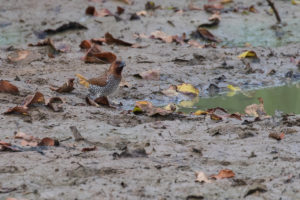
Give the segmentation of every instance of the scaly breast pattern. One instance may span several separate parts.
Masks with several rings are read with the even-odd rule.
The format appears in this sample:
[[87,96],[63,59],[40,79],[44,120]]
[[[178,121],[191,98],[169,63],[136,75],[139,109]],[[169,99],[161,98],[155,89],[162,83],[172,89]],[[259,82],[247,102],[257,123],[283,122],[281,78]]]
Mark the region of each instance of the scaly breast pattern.
[[113,93],[118,87],[121,80],[121,79],[116,78],[112,75],[109,75],[107,80],[107,84],[104,86],[90,85],[89,90],[89,97],[93,99],[95,99],[102,96],[107,96]]

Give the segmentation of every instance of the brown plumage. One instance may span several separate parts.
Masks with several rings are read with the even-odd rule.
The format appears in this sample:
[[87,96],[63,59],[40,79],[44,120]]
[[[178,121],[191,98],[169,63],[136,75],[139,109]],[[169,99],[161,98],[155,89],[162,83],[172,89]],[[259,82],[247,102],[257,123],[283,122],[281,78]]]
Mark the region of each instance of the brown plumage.
[[107,72],[95,78],[92,78],[88,80],[81,75],[80,74],[76,74],[76,75],[79,79],[79,83],[83,85],[88,88],[89,88],[89,92],[88,97],[93,100],[94,100],[100,97],[105,97],[109,95],[115,91],[117,89],[122,77],[122,71],[125,66],[126,66],[124,62],[122,61],[118,61],[118,60],[113,62]]

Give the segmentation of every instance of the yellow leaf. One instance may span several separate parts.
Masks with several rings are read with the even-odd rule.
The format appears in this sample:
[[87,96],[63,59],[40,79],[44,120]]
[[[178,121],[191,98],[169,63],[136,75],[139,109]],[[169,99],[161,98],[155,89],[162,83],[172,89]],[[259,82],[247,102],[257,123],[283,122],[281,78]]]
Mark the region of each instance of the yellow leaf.
[[187,108],[191,108],[196,104],[199,102],[199,97],[196,97],[191,100],[188,100],[182,101],[178,104],[179,106]]
[[253,51],[246,51],[244,52],[237,57],[239,58],[258,58],[256,53]]
[[234,1],[232,0],[221,0],[221,2],[219,3],[223,4],[232,3]]
[[136,106],[135,106],[132,112],[135,113],[142,113],[142,109]]
[[79,83],[87,88],[89,87],[89,83],[85,77],[84,77],[80,74],[76,74],[77,78],[78,76],[79,82]]
[[199,94],[199,90],[192,85],[190,84],[184,83],[182,84],[177,86],[177,91],[182,93],[190,95],[189,94],[196,96],[200,95]]
[[227,85],[228,86],[226,87],[232,91],[236,91],[234,92],[238,91],[242,91],[241,90],[239,87],[235,87],[232,85]]
[[209,113],[206,111],[200,110],[198,110],[192,114],[197,115],[205,115]]
[[168,105],[163,108],[168,111],[174,111],[172,112],[176,111],[177,107],[174,103],[169,103]]
[[300,3],[300,1],[298,0],[293,0],[290,2],[294,5],[299,5]]

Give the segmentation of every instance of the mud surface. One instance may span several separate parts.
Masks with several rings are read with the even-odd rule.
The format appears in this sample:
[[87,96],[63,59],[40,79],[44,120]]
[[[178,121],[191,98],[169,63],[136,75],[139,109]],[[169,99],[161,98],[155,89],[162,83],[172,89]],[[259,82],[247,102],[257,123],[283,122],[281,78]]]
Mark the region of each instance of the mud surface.
[[[187,11],[180,14],[168,9],[156,10],[152,16],[141,17],[141,20],[129,21],[130,14],[144,9],[145,1],[135,1],[135,5],[127,5],[117,1],[109,1],[104,3],[83,1],[33,1],[1,0],[0,18],[3,25],[0,29],[1,33],[0,70],[1,79],[9,80],[19,88],[20,92],[18,96],[0,93],[1,113],[23,101],[24,97],[38,90],[48,98],[52,96],[60,96],[66,101],[63,112],[55,112],[43,106],[32,108],[29,116],[7,115],[0,115],[1,141],[19,144],[14,138],[14,131],[21,131],[39,138],[47,137],[58,138],[61,146],[42,149],[43,154],[36,151],[12,152],[0,152],[0,200],[9,197],[32,199],[243,199],[300,199],[300,147],[300,115],[278,116],[250,123],[254,118],[243,117],[242,121],[234,119],[226,119],[220,122],[216,122],[205,116],[175,115],[164,117],[148,117],[144,115],[135,115],[124,110],[132,109],[135,101],[144,99],[162,104],[172,101],[159,92],[173,84],[190,83],[200,89],[200,96],[209,96],[209,84],[216,84],[223,91],[229,83],[244,88],[253,88],[278,85],[298,79],[299,70],[294,61],[299,59],[299,40],[285,43],[277,47],[251,47],[258,55],[261,61],[250,64],[253,69],[262,69],[263,72],[246,73],[245,64],[237,56],[249,47],[224,47],[218,44],[216,48],[197,48],[149,39],[134,40],[133,33],[143,33],[147,35],[156,30],[161,30],[171,35],[181,35],[184,31],[188,34],[200,24],[206,22],[210,15],[203,11]],[[60,85],[77,73],[90,77],[103,73],[109,65],[87,64],[80,59],[84,54],[79,47],[80,42],[85,39],[103,37],[106,32],[127,41],[147,46],[143,49],[104,45],[102,49],[113,52],[127,63],[123,76],[130,86],[121,88],[110,100],[117,104],[121,102],[124,107],[117,109],[87,106],[84,99],[88,91],[78,83],[75,90],[68,94],[60,94],[50,90],[49,85]],[[49,58],[45,47],[28,47],[27,44],[38,42],[34,32],[59,26],[70,21],[76,21],[88,27],[88,30],[67,32],[50,37],[57,43],[63,42],[71,45],[71,51]],[[255,19],[259,22],[267,19],[266,29],[275,24],[275,17],[265,13],[270,7],[263,1],[235,1],[235,5],[249,6],[254,3],[259,13],[245,15],[231,12],[221,14],[221,24],[227,20],[244,20],[248,18]],[[95,5],[97,9],[106,8],[114,12],[117,6],[125,7],[125,13],[121,17],[127,20],[117,21],[112,17],[89,17],[84,14],[87,5]],[[235,178],[216,180],[211,183],[202,183],[196,182],[195,172],[202,171],[207,175],[216,174],[222,169],[230,169],[235,172]],[[284,21],[300,18],[299,6],[291,5],[290,1],[275,1]],[[17,49],[26,49],[31,51],[31,55],[22,62],[14,63],[7,62],[7,57],[11,52],[6,49],[11,45]],[[135,78],[133,75],[151,69],[160,69],[161,79],[157,81],[149,81]],[[188,8],[186,1],[169,1],[155,1],[164,7]],[[75,141],[69,126],[76,126],[86,141]],[[268,137],[270,132],[285,133],[285,137],[280,141]],[[91,147],[95,145],[97,150],[89,152],[81,152],[82,147]],[[204,2],[195,0],[195,5],[203,7]],[[216,35],[224,41],[225,37],[216,31]],[[235,40],[232,35],[227,35],[227,41]],[[276,73],[270,76],[269,72],[274,69]],[[167,21],[172,21],[175,27],[171,26]],[[292,70],[293,75],[286,74]],[[256,4],[262,2],[261,7]]]

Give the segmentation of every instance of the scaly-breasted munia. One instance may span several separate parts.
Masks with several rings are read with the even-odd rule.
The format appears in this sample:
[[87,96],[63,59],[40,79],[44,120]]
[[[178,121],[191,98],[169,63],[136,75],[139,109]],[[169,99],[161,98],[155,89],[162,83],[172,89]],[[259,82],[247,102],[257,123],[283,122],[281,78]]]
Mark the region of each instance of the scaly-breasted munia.
[[81,75],[80,74],[76,74],[76,75],[79,79],[79,83],[87,87],[89,92],[88,97],[89,98],[94,101],[99,98],[102,97],[106,99],[107,96],[111,94],[117,89],[122,78],[122,71],[125,66],[126,66],[124,62],[118,60],[113,62],[107,72],[100,76],[95,78],[87,79]]

